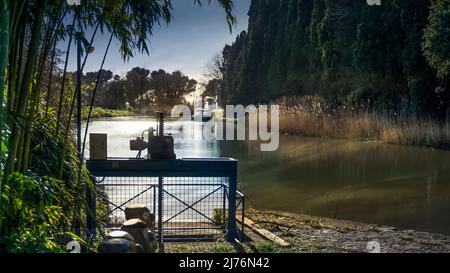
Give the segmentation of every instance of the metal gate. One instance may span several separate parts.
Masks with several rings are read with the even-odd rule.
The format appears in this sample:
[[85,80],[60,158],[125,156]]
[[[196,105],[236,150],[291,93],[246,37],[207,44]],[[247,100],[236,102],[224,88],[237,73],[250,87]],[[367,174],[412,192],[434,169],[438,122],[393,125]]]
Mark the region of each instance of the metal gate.
[[241,230],[238,231],[236,221],[236,209],[241,207],[242,220],[244,215],[245,196],[238,192],[236,183],[237,167],[237,161],[229,158],[219,158],[215,159],[190,159],[153,161],[153,160],[122,159],[94,160],[87,162],[88,169],[95,177],[97,189],[97,194],[106,212],[101,215],[97,215],[97,219],[107,223],[110,228],[117,228],[124,220],[124,209],[131,204],[142,204],[148,207],[156,217],[155,226],[160,246],[160,250],[164,251],[164,242],[174,241],[201,240],[210,240],[225,235],[228,240],[233,240],[243,235],[243,220]]

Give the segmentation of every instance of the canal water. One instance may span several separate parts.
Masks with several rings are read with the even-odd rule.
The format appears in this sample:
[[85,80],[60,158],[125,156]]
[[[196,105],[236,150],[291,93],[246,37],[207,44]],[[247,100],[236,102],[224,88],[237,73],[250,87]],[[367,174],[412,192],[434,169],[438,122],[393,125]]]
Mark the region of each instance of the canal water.
[[[176,153],[178,158],[219,157],[233,157],[239,160],[239,189],[245,193],[251,206],[261,209],[270,209],[394,226],[404,229],[412,229],[446,234],[450,234],[450,151],[445,151],[419,147],[388,145],[369,142],[356,142],[344,140],[280,136],[280,148],[274,152],[260,152],[260,143],[241,141],[202,141],[202,124],[193,122],[179,123],[170,121],[166,126],[166,132],[174,136]],[[89,133],[108,133],[108,156],[133,157],[137,154],[129,150],[129,140],[141,135],[142,131],[157,124],[153,119],[133,117],[95,120],[91,124]]]

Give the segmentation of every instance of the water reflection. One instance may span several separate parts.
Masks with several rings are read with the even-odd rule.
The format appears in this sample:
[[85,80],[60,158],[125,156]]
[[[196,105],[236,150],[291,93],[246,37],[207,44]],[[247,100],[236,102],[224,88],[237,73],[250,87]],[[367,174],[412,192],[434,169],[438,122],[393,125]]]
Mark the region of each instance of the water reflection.
[[[251,204],[258,208],[281,210],[374,223],[392,225],[402,228],[415,229],[450,234],[450,156],[450,152],[416,147],[399,146],[326,139],[281,136],[279,150],[275,152],[259,152],[260,146],[257,142],[229,141],[214,142],[201,140],[201,123],[189,122],[185,124],[168,123],[165,130],[175,137],[175,150],[178,157],[206,157],[227,156],[239,159],[239,186],[248,196]],[[157,123],[148,119],[132,118],[134,119],[115,119],[94,121],[90,129],[90,133],[109,133],[108,150],[109,156],[135,156],[134,152],[129,152],[129,140],[140,135],[141,131]]]

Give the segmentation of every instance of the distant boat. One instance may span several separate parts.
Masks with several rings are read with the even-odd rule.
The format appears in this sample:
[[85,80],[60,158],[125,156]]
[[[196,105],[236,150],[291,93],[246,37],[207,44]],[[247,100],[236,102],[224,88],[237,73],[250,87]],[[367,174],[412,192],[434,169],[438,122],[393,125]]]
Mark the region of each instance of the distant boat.
[[205,122],[209,121],[212,119],[212,115],[210,110],[209,109],[201,108],[196,108],[198,109],[195,109],[193,117],[192,115],[192,120],[196,121],[200,121]]

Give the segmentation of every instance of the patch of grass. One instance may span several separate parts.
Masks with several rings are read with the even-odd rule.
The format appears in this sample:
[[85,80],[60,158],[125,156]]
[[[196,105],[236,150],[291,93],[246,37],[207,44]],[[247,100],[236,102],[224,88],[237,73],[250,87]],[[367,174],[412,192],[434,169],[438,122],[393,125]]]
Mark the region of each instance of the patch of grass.
[[229,244],[219,244],[212,247],[212,252],[215,253],[235,253],[236,251],[233,245]]
[[170,253],[209,253],[213,252],[214,245],[213,247],[209,244],[198,244],[194,243],[190,244],[185,243],[187,244],[175,244],[170,246],[166,251]]
[[229,244],[225,242],[217,242],[215,243],[178,243],[168,244],[166,247],[166,251],[169,253],[236,253],[236,250],[233,245]]
[[306,216],[303,220],[304,223],[312,227],[313,228],[317,229],[321,229],[323,227],[321,221],[319,219],[312,217]]
[[252,253],[282,253],[289,252],[290,248],[287,248],[279,246],[273,242],[269,241],[265,241],[258,243],[255,245],[251,244],[247,244],[246,246],[247,252]]
[[259,251],[257,252],[268,253],[272,253],[276,252],[277,248],[275,244],[271,242],[266,241],[257,245],[256,248]]
[[194,253],[196,252],[196,248],[192,246],[184,244],[183,245],[179,245],[172,247],[170,252],[177,253]]
[[[94,107],[91,114],[91,118],[95,118],[110,117],[108,118],[115,117],[134,116],[135,114],[134,112],[127,110],[121,110],[107,109],[98,107]],[[89,108],[85,106],[82,110],[82,117],[83,119],[87,119],[89,112]]]
[[225,225],[225,221],[226,217],[224,211],[221,209],[214,209],[213,214],[213,220],[214,225],[218,226],[222,226]]

